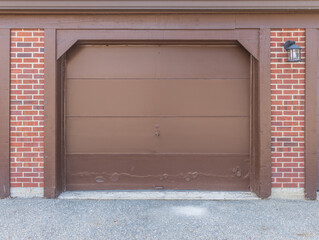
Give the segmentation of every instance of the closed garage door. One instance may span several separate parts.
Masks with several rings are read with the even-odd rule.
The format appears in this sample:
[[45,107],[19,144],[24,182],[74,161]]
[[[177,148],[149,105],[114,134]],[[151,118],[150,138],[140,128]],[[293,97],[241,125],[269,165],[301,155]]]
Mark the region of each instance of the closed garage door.
[[249,190],[250,140],[250,55],[240,47],[235,45],[224,46],[198,45],[128,45],[96,46],[84,45],[75,47],[67,56],[65,84],[65,128],[66,150],[66,186],[68,190],[113,189],[195,189],[218,190]]

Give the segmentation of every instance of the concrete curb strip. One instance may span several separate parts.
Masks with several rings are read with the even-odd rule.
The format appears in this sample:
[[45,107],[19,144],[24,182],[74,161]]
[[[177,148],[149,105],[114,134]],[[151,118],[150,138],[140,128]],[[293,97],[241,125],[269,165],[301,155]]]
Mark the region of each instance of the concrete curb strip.
[[299,200],[304,200],[305,198],[304,189],[302,188],[272,188],[272,192],[271,197],[273,199],[282,199]]
[[42,198],[44,195],[44,193],[43,188],[34,188],[30,187],[30,188],[17,187],[15,188],[11,188],[10,191],[10,196],[14,198],[16,197],[21,198],[29,198],[38,197]]
[[67,199],[72,200],[76,199],[83,200],[87,199],[90,200],[256,200],[260,199],[253,193],[249,192],[223,192],[201,191],[75,191],[71,192],[65,192],[60,195],[58,199]]

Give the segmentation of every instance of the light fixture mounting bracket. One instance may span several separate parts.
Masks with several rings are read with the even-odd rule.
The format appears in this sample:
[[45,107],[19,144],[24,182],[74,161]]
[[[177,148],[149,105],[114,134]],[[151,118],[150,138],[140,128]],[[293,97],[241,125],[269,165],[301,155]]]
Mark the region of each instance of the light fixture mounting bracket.
[[289,40],[285,42],[284,45],[285,50],[288,50],[290,46],[294,45],[295,43],[295,41],[294,41]]

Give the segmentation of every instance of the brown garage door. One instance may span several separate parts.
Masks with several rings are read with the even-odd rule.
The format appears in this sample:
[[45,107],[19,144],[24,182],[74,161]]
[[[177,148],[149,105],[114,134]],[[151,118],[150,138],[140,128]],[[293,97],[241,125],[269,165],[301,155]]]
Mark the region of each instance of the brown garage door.
[[77,46],[68,54],[65,85],[66,91],[65,103],[67,190],[103,189],[196,189],[219,190],[249,190],[250,136],[250,55],[239,46],[182,45],[178,46],[162,45],[131,45],[93,46]]

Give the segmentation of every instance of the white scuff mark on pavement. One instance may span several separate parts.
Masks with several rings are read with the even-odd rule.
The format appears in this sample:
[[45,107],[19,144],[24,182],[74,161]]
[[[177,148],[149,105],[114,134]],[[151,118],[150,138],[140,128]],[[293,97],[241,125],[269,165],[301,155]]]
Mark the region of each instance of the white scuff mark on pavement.
[[191,216],[200,217],[206,215],[208,212],[207,208],[202,207],[188,206],[180,206],[176,207],[172,207],[172,210],[175,214],[185,216]]

